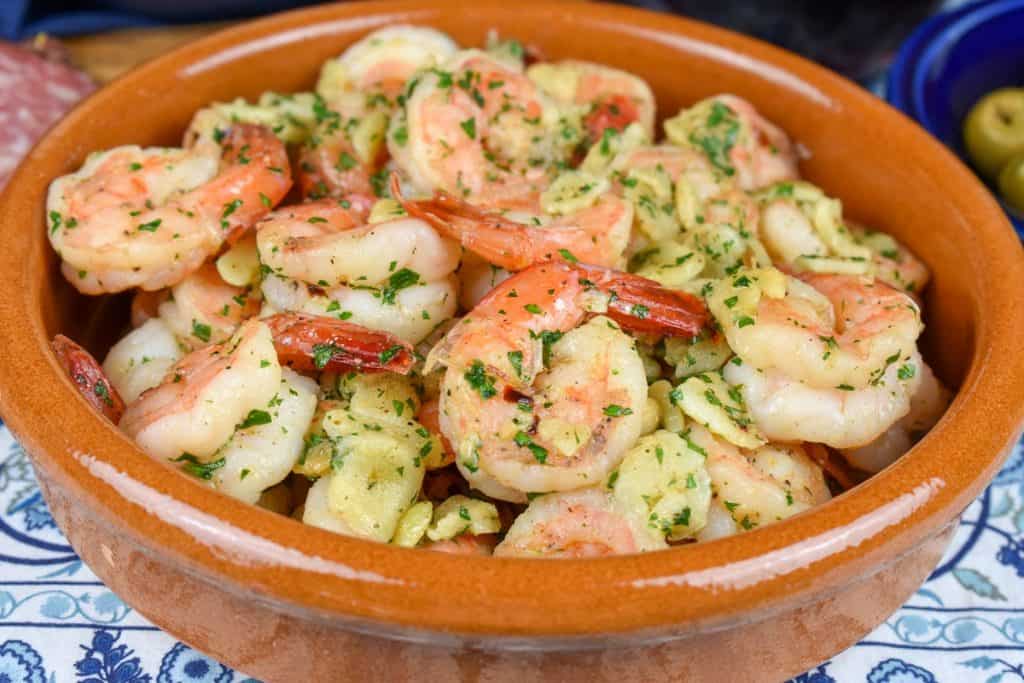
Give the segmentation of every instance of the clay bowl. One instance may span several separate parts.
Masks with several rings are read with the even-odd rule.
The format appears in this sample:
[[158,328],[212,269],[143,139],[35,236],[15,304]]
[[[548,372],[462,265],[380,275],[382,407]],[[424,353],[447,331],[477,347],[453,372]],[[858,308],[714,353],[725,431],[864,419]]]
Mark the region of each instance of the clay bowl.
[[[161,57],[100,91],[59,124],[26,160],[0,201],[0,406],[4,418],[32,456],[47,502],[78,553],[105,582],[143,615],[195,647],[264,680],[536,679],[776,681],[816,664],[854,642],[901,604],[922,582],[947,546],[955,519],[997,470],[1022,423],[1024,308],[1016,304],[1024,269],[1021,248],[997,203],[949,151],[889,106],[833,74],[770,46],[701,24],[626,8],[586,4],[526,4],[490,1],[470,5],[433,3],[349,4],[284,14],[232,28]],[[330,534],[219,495],[151,460],[88,407],[56,364],[46,343],[58,331],[83,340],[99,355],[122,328],[126,299],[78,297],[62,279],[44,234],[44,200],[48,181],[79,166],[89,152],[127,143],[176,144],[193,111],[213,100],[311,88],[320,63],[374,28],[399,22],[435,25],[464,44],[479,45],[491,27],[538,45],[550,59],[573,57],[604,62],[641,74],[654,87],[663,114],[723,90],[743,95],[809,152],[801,172],[842,201],[851,217],[894,233],[930,265],[935,277],[926,294],[926,355],[944,381],[959,391],[945,418],[910,453],[884,472],[808,514],[724,540],[645,555],[581,561],[501,560],[399,549]]]

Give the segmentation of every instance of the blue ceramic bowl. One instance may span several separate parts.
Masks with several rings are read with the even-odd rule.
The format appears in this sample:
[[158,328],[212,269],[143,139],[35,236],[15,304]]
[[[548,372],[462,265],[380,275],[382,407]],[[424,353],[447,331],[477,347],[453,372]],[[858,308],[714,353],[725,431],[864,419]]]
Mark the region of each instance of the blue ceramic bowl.
[[[972,3],[953,11],[937,15],[920,25],[903,44],[889,73],[886,96],[890,103],[918,121],[921,125],[966,160],[961,131],[962,122],[970,108],[981,96],[999,87],[1024,85],[1024,0],[996,0]],[[1007,209],[1008,214],[1018,233],[1024,236],[1024,218]]]

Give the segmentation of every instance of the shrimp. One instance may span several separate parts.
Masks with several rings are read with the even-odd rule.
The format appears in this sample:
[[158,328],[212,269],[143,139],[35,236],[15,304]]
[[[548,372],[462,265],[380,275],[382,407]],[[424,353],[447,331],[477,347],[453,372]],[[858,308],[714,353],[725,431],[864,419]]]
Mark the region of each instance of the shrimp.
[[315,89],[330,106],[353,115],[363,114],[367,108],[391,105],[402,92],[409,78],[418,71],[439,65],[456,54],[458,47],[450,37],[432,28],[403,25],[397,25],[374,31],[349,47],[338,57],[324,63]]
[[799,445],[769,444],[753,450],[740,449],[724,440],[717,438],[701,426],[693,425],[686,435],[690,442],[706,454],[706,465],[715,497],[725,508],[739,528],[746,530],[778,521],[809,509],[829,500],[832,497],[821,469]]
[[[457,467],[472,485],[491,496],[512,501],[524,500],[526,492],[569,490],[596,483],[606,476],[640,435],[647,385],[643,364],[632,340],[613,321],[639,333],[694,336],[705,322],[699,301],[688,295],[660,288],[655,282],[623,273],[560,263],[546,263],[529,268],[499,285],[436,346],[427,359],[426,372],[439,365],[446,365],[440,393],[440,427],[457,452]],[[590,312],[605,313],[582,325]]]
[[122,291],[134,287],[151,290],[173,285],[195,270],[227,240],[235,239],[283,198],[292,184],[285,147],[269,130],[258,126],[237,125],[227,132],[220,146],[204,145],[188,150],[157,148],[121,147],[93,155],[79,171],[53,181],[47,197],[48,235],[52,245],[63,260],[62,273],[82,293],[97,294]]
[[454,274],[459,258],[458,246],[441,237],[425,222],[410,217],[365,225],[349,209],[327,200],[283,209],[272,214],[258,225],[257,243],[261,259],[273,276],[263,279],[263,293],[277,310],[299,310],[322,315],[334,315],[368,327],[390,332],[411,343],[416,343],[427,336],[433,328],[453,316],[457,303],[458,281]]
[[815,388],[844,391],[879,384],[889,368],[896,368],[916,352],[916,341],[923,328],[918,306],[910,297],[880,282],[856,276],[806,273],[801,280],[787,278],[785,295],[775,297],[764,295],[750,307],[740,299],[759,287],[757,275],[738,273],[737,277],[718,282],[709,298],[709,307],[723,329],[730,346],[745,363],[762,370],[776,369],[789,378]]
[[158,315],[186,349],[191,350],[212,343],[219,343],[229,338],[241,323],[259,312],[260,304],[259,293],[246,288],[231,286],[222,279],[216,267],[212,262],[208,262],[173,287],[170,296],[158,306]]
[[304,443],[303,436],[313,416],[317,403],[317,386],[314,381],[283,367],[280,384],[274,397],[262,408],[252,410],[229,438],[210,458],[210,464],[218,463],[209,481],[212,487],[250,504],[259,501],[262,492],[284,480],[303,452]]
[[647,526],[646,521],[630,507],[616,501],[608,492],[595,488],[587,488],[575,491],[547,494],[534,499],[523,513],[518,516],[502,541],[494,550],[494,556],[508,557],[586,558],[652,551],[667,548],[667,544],[661,535]]
[[742,190],[751,191],[780,181],[798,179],[797,158],[795,149],[785,132],[761,116],[750,103],[736,96],[725,94],[705,99],[665,122],[666,137],[674,144],[695,149],[704,154],[716,169],[728,177],[734,178]]
[[173,366],[161,384],[146,391],[128,406],[118,425],[150,456],[163,461],[181,458],[193,465],[214,454],[253,410],[263,410],[279,389],[281,373],[270,330],[266,324],[254,319],[243,324],[229,340],[193,351]]
[[402,204],[408,214],[427,222],[443,234],[460,241],[464,247],[493,265],[512,271],[518,271],[540,262],[562,259],[618,269],[625,268],[625,252],[628,245],[633,218],[632,204],[610,194],[600,197],[595,204],[570,215],[546,220],[536,219],[530,223],[515,221],[498,212],[482,209],[439,191],[432,200],[402,200]]
[[66,336],[57,334],[51,343],[56,359],[88,403],[102,415],[115,424],[120,420],[125,408],[125,403],[99,364],[91,354]]
[[932,428],[944,412],[950,401],[950,392],[938,380],[928,365],[922,361],[917,364],[921,382],[910,398],[909,412],[874,440],[863,446],[841,451],[842,456],[852,465],[863,471],[874,473],[881,471],[909,450],[920,437]]
[[404,105],[392,120],[387,142],[390,153],[414,192],[426,194],[441,190],[470,202],[496,208],[532,210],[536,208],[539,194],[548,183],[548,168],[557,161],[566,161],[571,150],[560,144],[560,136],[551,134],[559,124],[560,116],[557,105],[518,70],[478,49],[459,53],[442,67],[422,72],[411,80],[404,98]]
[[121,396],[129,403],[133,401],[146,390],[159,385],[172,366],[182,358],[183,351],[176,336],[162,319],[155,317],[147,320],[120,339],[108,352],[103,364],[103,369]]
[[297,181],[303,197],[314,201],[328,197],[346,200],[361,218],[367,217],[375,199],[373,177],[383,166],[386,160],[386,151],[383,146],[369,151],[370,157],[365,159],[357,150],[349,132],[345,127],[338,126],[323,137],[317,137],[315,145],[311,143],[303,146],[298,159]]
[[340,113],[324,106],[315,108],[317,122],[312,133],[299,150],[297,166],[297,179],[302,195],[307,199],[318,200],[329,196],[347,201],[363,217],[368,215],[379,189],[374,178],[387,161],[387,150],[384,140],[389,120],[388,115],[382,112],[367,113],[358,117],[346,118]]
[[559,62],[543,62],[532,65],[526,71],[527,76],[561,105],[576,109],[590,144],[600,141],[605,134],[605,130],[621,131],[632,122],[639,122],[649,139],[653,137],[656,106],[653,92],[644,80],[630,73],[598,64],[575,60],[566,60]]
[[418,71],[431,68],[447,60],[457,52],[457,46],[448,36],[433,29],[409,26],[395,26],[373,32],[351,46],[340,56],[324,63],[316,88],[318,100],[314,107],[315,129],[300,152],[297,175],[303,196],[314,200],[329,196],[347,199],[358,209],[368,211],[374,195],[373,177],[388,159],[385,139],[390,116],[397,104],[409,78]]
[[822,443],[838,449],[858,448],[876,440],[910,411],[911,401],[921,382],[918,369],[923,364],[916,349],[879,368],[881,373],[860,389],[847,384],[828,388],[815,387],[791,377],[777,369],[760,370],[745,362],[726,364],[722,373],[729,383],[739,387],[750,415],[759,431],[770,440]]

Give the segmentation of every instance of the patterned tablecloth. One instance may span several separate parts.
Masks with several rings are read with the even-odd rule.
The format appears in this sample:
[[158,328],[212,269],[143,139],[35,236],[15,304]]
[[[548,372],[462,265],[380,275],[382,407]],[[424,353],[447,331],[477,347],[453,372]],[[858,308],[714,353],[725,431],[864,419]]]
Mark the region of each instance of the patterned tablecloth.
[[[0,427],[0,683],[139,683],[206,682],[229,683],[253,680],[195,651],[152,626],[105,587],[76,556],[55,525],[36,485],[29,459],[5,428]],[[952,681],[976,681],[988,683],[1024,683],[1024,450],[1019,446],[997,479],[965,513],[951,550],[923,587],[904,606],[856,646],[793,680],[798,683],[928,683]]]

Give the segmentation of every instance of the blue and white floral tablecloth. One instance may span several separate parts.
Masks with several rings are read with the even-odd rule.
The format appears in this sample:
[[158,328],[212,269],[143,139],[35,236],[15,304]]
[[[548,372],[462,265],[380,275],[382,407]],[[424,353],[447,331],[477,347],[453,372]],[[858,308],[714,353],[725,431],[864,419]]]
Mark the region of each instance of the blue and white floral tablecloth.
[[[39,491],[27,456],[5,428],[0,427],[0,683],[186,683],[252,681],[182,644],[152,626],[101,584],[76,556],[54,524]],[[950,552],[923,587],[904,606],[856,646],[793,680],[797,683],[927,683],[961,681],[992,683],[1024,683],[1024,452],[1019,446],[995,482],[966,512]]]

